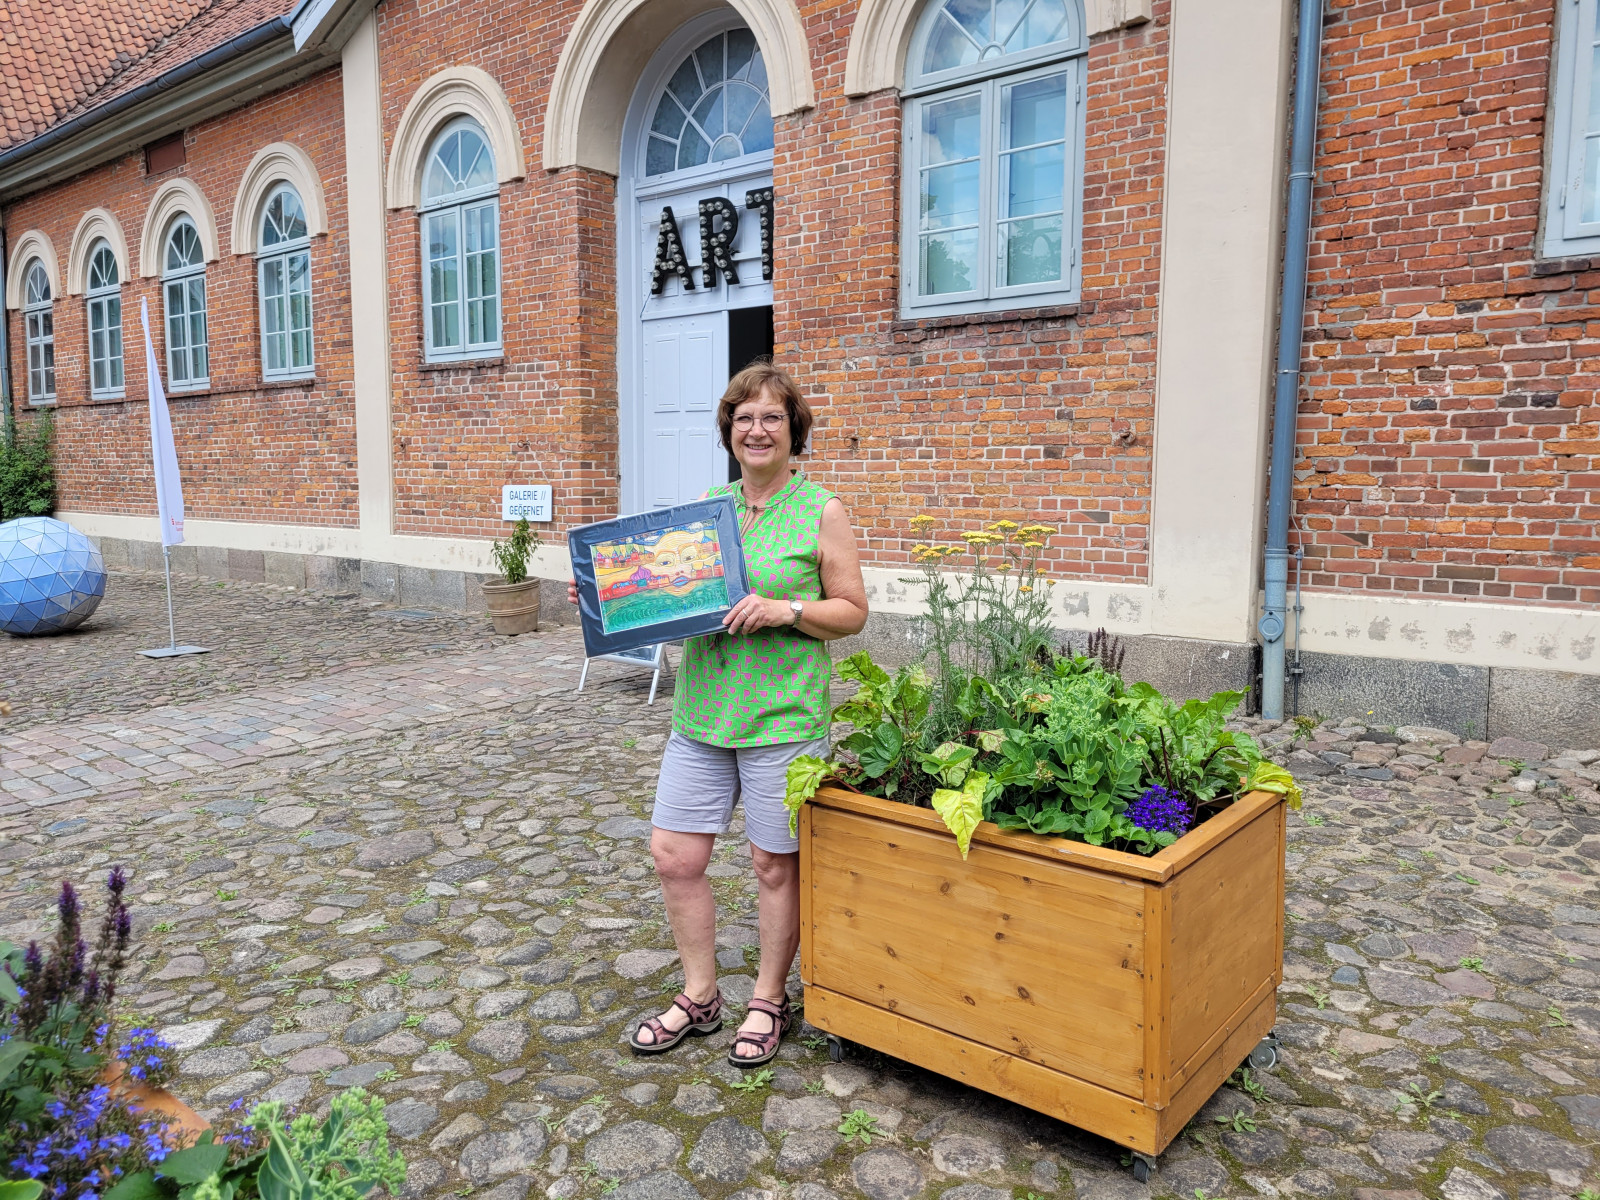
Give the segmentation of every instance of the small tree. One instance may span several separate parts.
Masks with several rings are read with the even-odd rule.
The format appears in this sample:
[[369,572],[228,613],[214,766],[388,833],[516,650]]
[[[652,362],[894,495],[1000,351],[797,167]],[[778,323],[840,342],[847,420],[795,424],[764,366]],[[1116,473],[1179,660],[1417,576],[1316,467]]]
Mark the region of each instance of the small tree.
[[527,580],[527,567],[533,548],[540,543],[538,535],[530,529],[528,520],[524,515],[515,523],[510,539],[506,542],[495,541],[492,546],[492,555],[507,584],[518,584]]
[[27,516],[44,516],[54,512],[56,491],[53,461],[54,414],[46,408],[21,425],[14,427],[0,448],[0,522]]

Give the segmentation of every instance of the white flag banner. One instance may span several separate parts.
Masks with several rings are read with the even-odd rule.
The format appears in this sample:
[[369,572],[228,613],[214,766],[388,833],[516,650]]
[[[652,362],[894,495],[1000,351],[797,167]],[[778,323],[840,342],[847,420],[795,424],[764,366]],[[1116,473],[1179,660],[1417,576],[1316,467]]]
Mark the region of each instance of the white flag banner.
[[166,547],[184,543],[184,508],[182,491],[169,412],[149,328],[147,301],[141,297],[141,319],[144,336],[153,461],[162,544]]

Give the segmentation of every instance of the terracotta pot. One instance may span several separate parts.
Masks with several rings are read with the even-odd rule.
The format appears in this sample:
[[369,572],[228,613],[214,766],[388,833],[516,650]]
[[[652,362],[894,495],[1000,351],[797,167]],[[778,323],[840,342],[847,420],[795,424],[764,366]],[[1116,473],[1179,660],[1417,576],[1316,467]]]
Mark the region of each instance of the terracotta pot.
[[200,1116],[170,1092],[160,1088],[153,1088],[124,1078],[126,1064],[118,1060],[108,1065],[101,1073],[100,1080],[109,1086],[112,1096],[126,1101],[131,1109],[150,1114],[168,1125],[175,1143],[192,1144],[199,1134],[210,1128],[210,1122]]
[[540,581],[532,577],[516,584],[508,584],[502,575],[484,581],[482,585],[488,611],[497,634],[512,636],[537,630],[540,610]]

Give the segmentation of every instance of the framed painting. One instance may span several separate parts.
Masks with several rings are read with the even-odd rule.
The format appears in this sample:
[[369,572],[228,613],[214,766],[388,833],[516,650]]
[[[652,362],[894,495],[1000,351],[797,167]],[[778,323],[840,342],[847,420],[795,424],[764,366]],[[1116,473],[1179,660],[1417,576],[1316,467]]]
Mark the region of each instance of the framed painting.
[[720,632],[724,615],[749,592],[736,510],[731,497],[721,496],[572,529],[568,538],[578,595],[580,619],[587,657],[618,654],[669,641]]

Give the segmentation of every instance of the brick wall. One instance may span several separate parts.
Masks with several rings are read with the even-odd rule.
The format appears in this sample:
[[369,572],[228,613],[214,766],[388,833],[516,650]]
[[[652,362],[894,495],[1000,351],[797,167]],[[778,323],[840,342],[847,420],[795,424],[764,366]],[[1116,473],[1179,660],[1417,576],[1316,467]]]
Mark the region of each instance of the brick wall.
[[801,369],[809,390],[823,395],[814,475],[845,497],[865,537],[868,562],[903,562],[912,543],[905,524],[915,513],[929,513],[954,532],[1000,518],[1047,523],[1060,529],[1049,550],[1053,572],[1108,581],[1144,581],[1147,569],[1169,4],[1162,0],[1148,25],[1094,38],[1088,60],[1080,306],[1000,316],[898,320],[901,106],[892,92],[849,102],[842,95],[842,74],[854,3],[807,6],[820,103],[814,111],[781,123],[775,165],[779,196],[776,330],[781,354]]
[[1591,296],[1600,278],[1589,262],[1541,262],[1536,255],[1544,177],[1544,133],[1556,6],[1546,0],[1419,2],[1415,0],[1331,0],[1325,23],[1318,173],[1295,493],[1306,549],[1306,583],[1317,589],[1570,605],[1600,603],[1600,411],[1595,396],[1600,333]]
[[[166,371],[160,281],[140,278],[138,246],[154,190],[173,175],[187,174],[205,194],[217,221],[220,258],[206,268],[211,387],[203,394],[168,394],[188,517],[353,527],[357,514],[343,133],[340,75],[336,69],[187,130],[186,165],[146,177],[142,153],[127,156],[5,207],[8,242],[33,227],[49,234],[60,262],[60,290],[54,303],[60,509],[147,515],[155,513],[144,354],[138,304],[148,299],[154,348]],[[261,146],[286,139],[301,147],[317,166],[324,191],[329,233],[311,240],[315,381],[266,385],[262,380],[255,258],[229,253],[233,203],[244,169]],[[122,299],[126,399],[90,399],[85,299],[66,294],[67,262],[74,230],[85,210],[103,206],[118,216],[129,250]],[[21,313],[9,313],[11,350],[19,366],[25,351]],[[25,376],[18,372],[14,394],[19,414],[27,409]]]

